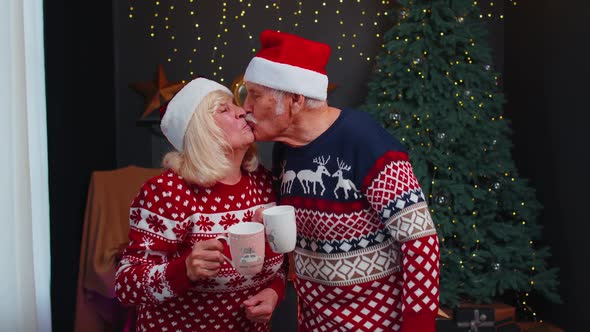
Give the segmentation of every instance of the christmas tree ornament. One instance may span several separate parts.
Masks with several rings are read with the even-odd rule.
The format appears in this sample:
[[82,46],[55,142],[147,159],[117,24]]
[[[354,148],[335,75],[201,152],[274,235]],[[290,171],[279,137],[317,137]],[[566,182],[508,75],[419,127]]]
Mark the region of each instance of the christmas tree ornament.
[[408,17],[410,12],[408,8],[404,7],[398,11],[398,19],[401,21],[406,20]]
[[492,270],[496,272],[502,271],[501,270],[501,264],[497,262],[496,262],[492,264]]
[[247,95],[247,91],[245,83],[243,79],[243,74],[239,75],[235,78],[230,86],[230,90],[231,90],[234,96],[234,102],[239,106],[243,106],[243,104],[245,100]]
[[448,204],[449,199],[443,194],[438,194],[435,199],[435,202],[439,205],[444,206]]

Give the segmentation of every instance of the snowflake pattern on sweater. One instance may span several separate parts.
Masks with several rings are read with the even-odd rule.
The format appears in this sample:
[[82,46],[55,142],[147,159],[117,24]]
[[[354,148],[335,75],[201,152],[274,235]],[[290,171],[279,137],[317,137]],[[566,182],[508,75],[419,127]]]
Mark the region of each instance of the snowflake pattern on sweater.
[[[244,173],[240,181],[234,185],[217,184],[210,188],[204,188],[189,184],[181,177],[169,170],[145,183],[130,207],[130,243],[123,256],[116,275],[116,295],[123,304],[137,305],[137,331],[269,331],[269,324],[253,323],[246,318],[242,302],[269,286],[276,291],[280,300],[283,296],[288,265],[284,255],[275,254],[266,243],[263,271],[253,276],[241,276],[228,262],[224,262],[217,276],[196,282],[190,281],[186,275],[185,260],[194,243],[225,234],[228,227],[236,223],[249,222],[257,208],[275,206],[275,195],[271,185],[270,174],[261,167],[252,173]],[[231,257],[228,246],[224,243],[224,255]]]
[[273,172],[276,190],[280,195],[279,204],[290,204],[296,206],[298,240],[294,255],[299,311],[299,331],[382,331],[427,332],[434,331],[439,292],[439,247],[437,234],[421,188],[413,172],[406,149],[366,114],[345,108],[331,127],[312,142],[303,147],[293,148],[276,142],[273,152]]

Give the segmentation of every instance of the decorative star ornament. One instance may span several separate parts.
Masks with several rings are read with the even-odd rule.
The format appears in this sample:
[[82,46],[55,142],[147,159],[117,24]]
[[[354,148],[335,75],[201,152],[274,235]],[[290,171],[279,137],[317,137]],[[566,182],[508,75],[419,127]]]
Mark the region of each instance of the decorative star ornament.
[[132,83],[128,85],[145,97],[145,107],[144,111],[140,117],[140,119],[144,119],[150,115],[154,111],[159,110],[169,102],[173,98],[176,93],[182,89],[186,83],[182,81],[180,82],[168,82],[162,65],[158,63],[154,81]]
[[328,89],[328,94],[332,92],[338,85],[335,83],[329,83],[328,86],[327,91]]

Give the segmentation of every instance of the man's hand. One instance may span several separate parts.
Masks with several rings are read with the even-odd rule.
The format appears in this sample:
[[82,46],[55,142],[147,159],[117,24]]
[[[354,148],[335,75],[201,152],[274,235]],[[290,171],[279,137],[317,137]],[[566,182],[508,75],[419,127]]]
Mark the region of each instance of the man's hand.
[[191,252],[185,261],[187,272],[187,276],[191,281],[195,281],[216,276],[218,274],[220,267],[224,260],[222,253],[223,249],[223,244],[218,240],[212,239],[209,240],[198,242],[194,245]]
[[250,321],[262,323],[269,322],[271,318],[273,312],[277,304],[278,299],[278,295],[273,289],[269,288],[265,288],[255,295],[251,297],[247,300],[243,302],[245,309],[246,316]]

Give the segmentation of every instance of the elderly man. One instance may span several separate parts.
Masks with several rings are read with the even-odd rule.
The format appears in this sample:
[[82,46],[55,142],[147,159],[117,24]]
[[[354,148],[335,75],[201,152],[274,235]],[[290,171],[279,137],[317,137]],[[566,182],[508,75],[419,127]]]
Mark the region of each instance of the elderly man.
[[250,62],[245,73],[247,96],[244,106],[257,141],[276,141],[273,151],[273,171],[280,204],[294,205],[296,209],[298,240],[294,255],[295,262],[295,286],[298,296],[300,331],[391,331],[422,332],[435,331],[435,319],[439,302],[439,248],[437,234],[422,190],[413,172],[406,149],[366,114],[354,110],[330,107],[326,102],[328,81],[325,68],[330,54],[330,46],[290,34],[267,30],[261,33],[261,49]]

